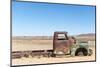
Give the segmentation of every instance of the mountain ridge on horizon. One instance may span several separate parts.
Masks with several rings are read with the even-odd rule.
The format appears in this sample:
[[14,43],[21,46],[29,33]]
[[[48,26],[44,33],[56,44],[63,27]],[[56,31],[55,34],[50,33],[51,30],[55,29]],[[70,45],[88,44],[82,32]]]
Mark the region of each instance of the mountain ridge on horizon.
[[[37,39],[35,40],[41,39],[45,40],[45,39],[49,40],[53,39],[53,36],[13,36],[12,39],[31,39],[29,40],[33,39]],[[73,36],[75,37],[79,37],[78,38],[84,37],[88,38],[87,37],[91,38],[95,38],[95,33],[89,33],[85,34],[81,34]],[[70,37],[70,36],[69,35],[69,37]]]

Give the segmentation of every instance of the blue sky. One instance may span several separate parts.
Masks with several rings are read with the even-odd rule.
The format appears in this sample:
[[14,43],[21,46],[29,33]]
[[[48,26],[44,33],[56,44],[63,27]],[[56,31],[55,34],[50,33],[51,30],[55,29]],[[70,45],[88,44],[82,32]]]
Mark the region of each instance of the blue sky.
[[56,31],[65,31],[69,32],[70,35],[73,35],[87,33],[95,33],[95,7],[93,6],[86,6],[72,5],[54,4],[40,3],[24,2],[19,2],[13,1],[12,4],[12,35],[15,36],[52,36],[55,30]]

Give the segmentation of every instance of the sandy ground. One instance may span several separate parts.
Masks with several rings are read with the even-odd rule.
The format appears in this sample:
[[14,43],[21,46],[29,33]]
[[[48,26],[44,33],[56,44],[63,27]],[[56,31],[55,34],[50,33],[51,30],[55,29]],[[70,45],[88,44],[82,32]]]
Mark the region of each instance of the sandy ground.
[[[92,56],[88,56],[78,57],[79,56],[72,57],[68,56],[59,58],[54,58],[52,57],[48,58],[44,57],[40,58],[33,58],[31,57],[27,58],[23,57],[19,59],[12,59],[12,66],[17,65],[25,65],[36,64],[40,64],[55,63],[69,62],[73,62],[86,61],[95,61],[95,46],[93,46],[91,47],[93,51],[93,55]],[[48,49],[53,49],[52,41],[47,41],[43,40],[41,44],[41,41],[36,42],[36,41],[33,40],[33,41],[28,42],[30,41],[26,42],[28,41],[13,41],[12,46],[12,51],[18,51],[16,50],[22,51],[29,50],[33,50],[34,49],[35,50],[42,49],[40,50],[45,49],[45,50]],[[39,45],[40,44],[42,45]]]
[[12,65],[24,65],[37,64],[43,64],[52,63],[56,63],[69,62],[73,62],[86,61],[95,61],[95,57],[91,56],[92,57],[77,57],[63,58],[39,58],[41,59],[35,58],[27,58],[17,59],[13,59],[12,62],[13,62]]
[[53,49],[53,44],[52,46],[53,40],[14,40],[12,43],[12,51],[24,51],[37,50],[44,50]]

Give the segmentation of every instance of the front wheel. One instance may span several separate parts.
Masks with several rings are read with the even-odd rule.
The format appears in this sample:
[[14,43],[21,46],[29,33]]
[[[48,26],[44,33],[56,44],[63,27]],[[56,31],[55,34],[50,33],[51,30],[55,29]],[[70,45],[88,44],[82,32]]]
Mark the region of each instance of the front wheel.
[[88,54],[86,49],[84,48],[80,48],[76,50],[75,55],[76,56],[87,56]]

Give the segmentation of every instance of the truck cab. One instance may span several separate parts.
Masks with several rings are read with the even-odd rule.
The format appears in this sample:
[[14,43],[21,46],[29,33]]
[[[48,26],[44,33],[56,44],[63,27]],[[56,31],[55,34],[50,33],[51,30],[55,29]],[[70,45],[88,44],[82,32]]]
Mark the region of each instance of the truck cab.
[[67,32],[54,32],[53,44],[54,54],[69,54],[70,52],[70,48],[72,44],[69,39],[67,35]]

